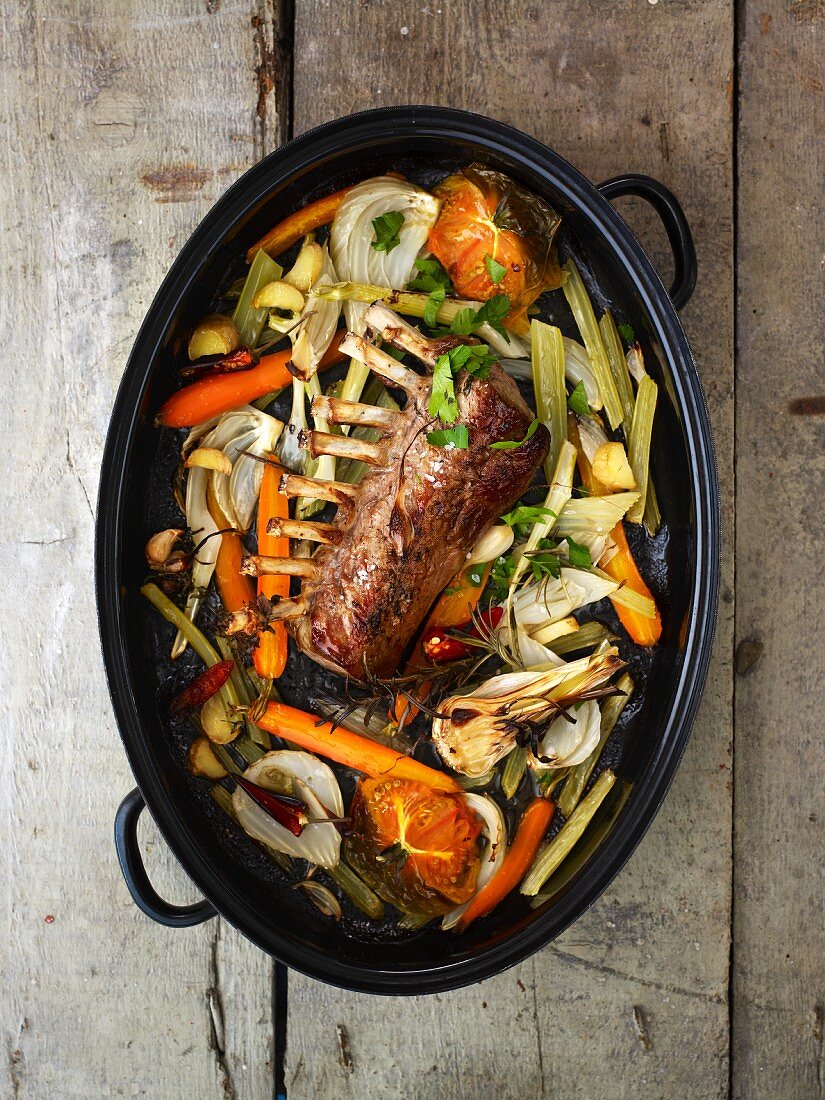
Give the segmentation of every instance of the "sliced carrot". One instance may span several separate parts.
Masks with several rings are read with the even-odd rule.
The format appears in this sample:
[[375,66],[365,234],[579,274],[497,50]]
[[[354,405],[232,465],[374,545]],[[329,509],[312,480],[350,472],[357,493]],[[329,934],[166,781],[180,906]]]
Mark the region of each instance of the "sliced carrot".
[[[280,492],[279,486],[282,469],[274,464],[267,463],[264,468],[259,498],[257,528],[259,555],[289,557],[289,538],[271,535],[267,529],[270,520],[274,518],[289,518],[288,498]],[[280,677],[286,664],[288,644],[283,622],[277,622],[261,633],[253,657],[254,666],[259,676],[271,687],[271,682]],[[290,581],[289,576],[261,576],[258,580],[258,594],[270,599],[288,597]]]
[[[292,376],[287,367],[292,355],[291,348],[261,357],[256,366],[248,370],[213,375],[199,380],[177,391],[164,403],[155,420],[161,426],[172,428],[190,427],[250,402],[271,392],[285,388],[292,384]],[[339,345],[345,334],[344,330],[339,330],[321,361],[318,369],[324,369],[342,360]]]
[[350,188],[345,188],[314,201],[294,212],[278,224],[248,250],[246,262],[250,263],[259,249],[274,257],[282,253],[308,233],[330,223],[334,217]]
[[[618,547],[618,551],[604,566],[604,571],[613,579],[623,584],[632,591],[652,599],[652,595],[648,586],[639,571],[628,544],[623,525],[621,520],[611,532],[611,537]],[[658,606],[654,618],[647,618],[620,604],[613,603],[622,624],[634,642],[642,646],[655,646],[659,640],[662,632],[662,621]]]
[[[421,643],[436,630],[448,630],[467,625],[477,607],[491,572],[493,563],[489,561],[481,570],[481,579],[479,585],[470,581],[470,573],[477,577],[480,566],[466,567],[455,576],[435,604],[421,632],[419,640],[405,668],[405,672],[409,673],[427,664],[428,660]],[[406,696],[397,695],[393,709],[393,718],[400,729],[418,714],[419,710]],[[429,682],[423,682],[417,692],[422,701],[426,699],[431,686]]]
[[377,778],[395,777],[424,783],[435,789],[453,792],[461,792],[461,787],[453,778],[395,750],[390,747],[340,727],[334,729],[330,723],[319,719],[315,716],[281,703],[270,702],[258,724],[264,729],[307,750]]
[[541,797],[536,797],[530,803],[523,814],[513,841],[505,856],[499,869],[490,880],[470,901],[457,926],[459,931],[464,931],[471,922],[488,914],[513,890],[517,887],[531,866],[555,812],[555,804]]

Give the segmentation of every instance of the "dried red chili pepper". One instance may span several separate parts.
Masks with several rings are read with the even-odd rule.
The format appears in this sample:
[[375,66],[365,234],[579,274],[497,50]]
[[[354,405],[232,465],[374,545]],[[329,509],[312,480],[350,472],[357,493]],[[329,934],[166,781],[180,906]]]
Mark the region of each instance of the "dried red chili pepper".
[[300,836],[304,828],[309,822],[306,805],[300,800],[291,796],[275,794],[240,775],[234,775],[235,781],[250,798],[276,821],[296,836]]
[[234,667],[234,662],[228,659],[220,662],[206,669],[201,673],[176,697],[171,706],[172,714],[179,715],[195,709],[199,707],[220,690],[227,681]]
[[[438,630],[423,641],[423,650],[426,657],[433,663],[441,663],[463,658],[469,656],[475,647],[463,642],[460,637]],[[482,613],[479,617],[486,628],[492,631],[498,626],[503,614],[503,609],[499,607],[493,607]],[[469,638],[480,638],[481,634],[478,627],[474,625],[465,635]]]
[[183,380],[189,380],[207,375],[214,375],[249,370],[255,365],[255,360],[248,347],[240,347],[230,354],[210,363],[189,365],[180,368],[180,375]]

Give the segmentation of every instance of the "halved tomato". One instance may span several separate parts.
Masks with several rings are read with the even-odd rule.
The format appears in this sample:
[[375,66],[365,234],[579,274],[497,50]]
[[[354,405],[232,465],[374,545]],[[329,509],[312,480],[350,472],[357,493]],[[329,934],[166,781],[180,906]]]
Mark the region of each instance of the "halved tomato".
[[[447,271],[459,296],[485,301],[499,293],[508,294],[511,309],[505,323],[515,331],[526,330],[526,310],[543,291],[561,286],[562,278],[553,246],[553,239],[561,219],[551,207],[500,172],[478,165],[473,165],[444,179],[433,191],[443,202],[442,211],[429,236],[428,247]],[[490,270],[499,274],[498,264],[505,270],[499,281],[494,283]]]
[[436,791],[421,783],[403,779],[364,779],[359,784],[351,804],[352,831],[346,846],[348,860],[382,897],[406,912],[439,915],[468,900],[475,892],[480,860],[478,839],[483,824],[460,797]]

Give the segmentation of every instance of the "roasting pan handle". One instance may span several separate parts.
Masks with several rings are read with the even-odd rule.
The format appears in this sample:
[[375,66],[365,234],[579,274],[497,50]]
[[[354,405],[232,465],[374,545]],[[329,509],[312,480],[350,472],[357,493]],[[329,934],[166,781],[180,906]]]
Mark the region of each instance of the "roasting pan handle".
[[609,200],[628,195],[644,199],[653,207],[663,224],[673,252],[675,271],[674,281],[669,293],[675,308],[680,309],[687,304],[694,290],[697,278],[697,259],[694,241],[686,216],[679,202],[670,190],[660,182],[648,176],[639,174],[629,174],[610,179],[598,185],[598,190]]
[[137,836],[137,828],[139,817],[146,805],[139,789],[135,788],[123,800],[116,813],[114,831],[115,845],[121,869],[128,889],[137,907],[157,923],[170,927],[190,927],[201,923],[217,915],[215,908],[206,900],[185,906],[176,906],[163,900],[154,889],[146,872],[140,852]]

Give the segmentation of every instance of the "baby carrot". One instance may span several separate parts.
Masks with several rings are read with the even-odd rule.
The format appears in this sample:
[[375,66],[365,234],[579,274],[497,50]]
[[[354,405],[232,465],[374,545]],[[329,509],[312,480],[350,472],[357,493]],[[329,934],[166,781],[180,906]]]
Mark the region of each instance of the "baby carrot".
[[[287,365],[293,355],[290,348],[262,357],[256,366],[246,370],[214,375],[203,378],[177,391],[164,404],[157,415],[156,424],[171,428],[190,427],[293,384]],[[345,334],[341,329],[335,336],[329,348],[321,360],[319,370],[342,360],[338,347]]]
[[[289,518],[288,499],[279,489],[280,478],[283,471],[279,466],[268,462],[264,467],[259,498],[257,526],[258,553],[269,556],[289,556],[289,539],[268,533],[268,524],[272,518]],[[253,656],[254,666],[258,675],[264,682],[263,698],[268,697],[272,682],[283,673],[287,657],[287,636],[283,622],[276,622],[261,633]],[[290,577],[286,576],[260,576],[258,580],[258,594],[270,599],[289,596]]]
[[350,188],[345,188],[314,201],[294,212],[274,227],[248,250],[246,262],[250,263],[260,248],[271,256],[276,256],[283,252],[307,234],[331,222]]
[[[639,571],[628,544],[623,525],[621,520],[611,532],[611,537],[618,547],[618,551],[604,566],[604,571],[613,579],[623,584],[632,591],[651,599],[653,598],[649,588]],[[647,618],[629,608],[617,603],[613,603],[622,624],[634,642],[642,646],[655,646],[659,640],[662,632],[662,621],[658,606],[654,618]]]
[[397,751],[390,747],[340,727],[334,729],[330,723],[282,703],[270,702],[259,722],[262,728],[307,750],[377,778],[395,777],[421,782],[435,789],[460,793],[461,786],[449,776]]
[[523,814],[513,841],[505,856],[499,869],[485,886],[472,898],[457,925],[458,931],[464,931],[471,922],[488,914],[513,890],[517,887],[529,869],[551,822],[555,811],[555,804],[541,797],[536,797],[530,803]]

